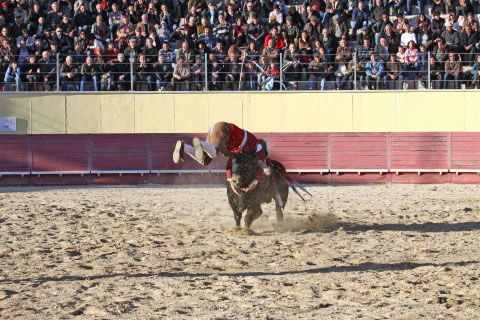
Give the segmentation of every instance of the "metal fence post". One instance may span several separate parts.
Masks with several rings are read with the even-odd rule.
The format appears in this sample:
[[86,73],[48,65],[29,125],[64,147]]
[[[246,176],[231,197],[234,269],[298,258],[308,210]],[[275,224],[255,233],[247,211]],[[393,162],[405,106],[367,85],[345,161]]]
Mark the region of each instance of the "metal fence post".
[[131,91],[134,91],[134,78],[133,80],[134,72],[134,65],[135,57],[132,53],[132,55],[130,55],[130,77],[131,87]]
[[57,52],[56,55],[56,86],[57,86],[56,90],[57,92],[60,91],[60,65],[59,61],[60,57],[60,53]]
[[284,54],[280,53],[280,91],[283,91],[283,55]]
[[357,54],[355,54],[354,59],[354,80],[353,82],[355,92],[357,89]]
[[427,87],[430,91],[431,87],[431,78],[430,61],[430,51],[428,51],[427,54],[427,83]]
[[204,75],[205,89],[203,90],[208,91],[208,55],[207,53],[203,54],[205,55],[205,77]]

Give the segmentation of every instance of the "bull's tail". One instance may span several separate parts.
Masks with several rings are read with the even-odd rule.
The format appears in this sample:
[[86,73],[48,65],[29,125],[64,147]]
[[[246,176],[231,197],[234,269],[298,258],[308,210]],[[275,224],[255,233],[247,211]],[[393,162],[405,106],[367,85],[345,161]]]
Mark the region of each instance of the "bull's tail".
[[270,163],[274,169],[279,175],[289,186],[303,201],[307,201],[303,197],[298,190],[299,189],[306,193],[307,194],[311,197],[313,197],[313,195],[308,192],[304,186],[303,186],[295,180],[289,177],[283,165],[279,162],[274,160],[270,160]]

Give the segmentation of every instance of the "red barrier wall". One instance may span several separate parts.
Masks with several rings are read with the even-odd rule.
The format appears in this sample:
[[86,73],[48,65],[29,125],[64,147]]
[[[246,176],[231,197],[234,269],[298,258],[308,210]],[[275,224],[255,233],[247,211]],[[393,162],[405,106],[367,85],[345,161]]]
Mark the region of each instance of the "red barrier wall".
[[[281,133],[257,134],[267,141],[270,156],[282,162],[288,170],[303,171],[302,175],[291,173],[299,181],[315,183],[480,183],[480,133],[446,133]],[[104,184],[177,183],[224,183],[224,173],[166,173],[165,170],[224,170],[226,159],[218,156],[207,169],[189,158],[183,163],[175,165],[172,161],[172,153],[176,140],[192,141],[194,134],[92,134],[70,135],[0,135],[0,185]]]

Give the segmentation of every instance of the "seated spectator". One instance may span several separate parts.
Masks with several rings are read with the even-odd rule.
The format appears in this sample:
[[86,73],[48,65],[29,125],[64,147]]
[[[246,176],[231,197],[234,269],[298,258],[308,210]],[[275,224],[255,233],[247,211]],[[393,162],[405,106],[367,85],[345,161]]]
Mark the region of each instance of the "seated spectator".
[[381,80],[383,79],[384,71],[384,65],[381,60],[376,58],[375,54],[372,53],[370,56],[370,61],[366,63],[365,69],[366,75],[366,79],[367,87],[370,91],[375,89],[378,90],[380,89]]
[[317,20],[317,18],[314,14],[310,19],[310,22],[306,24],[304,30],[307,34],[309,39],[318,40],[321,34],[322,26]]
[[38,63],[40,66],[41,74],[45,88],[46,91],[51,91],[53,88],[53,86],[56,81],[56,64],[55,60],[52,60],[48,51],[43,51],[42,54],[42,59],[40,59]]
[[352,34],[355,39],[357,35],[357,30],[362,28],[363,27],[369,27],[370,23],[370,15],[368,11],[365,7],[363,2],[359,0],[357,8],[353,10],[352,15],[351,26],[352,24]]
[[140,82],[145,83],[147,83],[148,89],[148,91],[152,91],[152,89],[153,75],[151,70],[150,65],[147,61],[146,57],[143,53],[139,53],[135,66],[135,71],[133,75],[133,86],[134,90],[138,90],[141,91],[141,89],[137,88],[137,84]]
[[238,90],[238,83],[240,76],[240,69],[241,67],[239,62],[238,64],[237,56],[234,52],[230,53],[228,59],[225,61],[224,66],[224,70],[225,86],[227,90],[233,91]]
[[478,55],[477,54],[475,63],[473,65],[471,70],[465,72],[465,77],[463,78],[468,78],[466,77],[471,76],[473,81],[473,88],[478,89],[480,89],[480,84],[479,82],[480,78],[479,74],[480,68],[480,55]]
[[214,35],[217,37],[218,41],[222,42],[224,46],[228,48],[230,46],[232,42],[231,31],[231,25],[225,21],[225,16],[223,12],[224,11],[220,11],[218,15],[218,22],[215,26],[213,30]]
[[[358,61],[360,60],[352,59],[349,63],[347,69],[350,75],[349,77],[349,81],[351,85],[352,89],[353,88],[357,87],[355,85],[358,79],[359,87],[357,88],[364,88],[365,78],[366,77],[365,70],[365,63]],[[356,79],[355,77],[356,74]]]
[[218,40],[216,36],[212,34],[210,26],[205,28],[205,33],[199,36],[199,40],[204,42],[207,48],[208,47],[210,49],[214,49]]
[[443,0],[432,0],[432,4],[431,11],[432,12],[435,14],[439,13],[438,14],[439,17],[440,15],[441,14],[445,14],[446,12],[446,8],[445,4]]
[[157,56],[157,50],[153,45],[153,41],[151,38],[147,38],[146,40],[146,44],[143,49],[143,53],[145,57],[147,63],[150,64],[154,63],[155,59]]
[[80,91],[80,76],[79,71],[76,65],[73,64],[73,60],[72,56],[67,56],[65,61],[60,67],[61,87],[62,91],[68,91],[67,85],[70,83],[74,85],[76,91]]
[[[431,30],[431,24],[430,19],[429,19],[424,15],[426,14],[420,13],[417,18],[415,24],[414,29],[416,29],[420,27],[423,23],[426,27],[426,30]],[[418,37],[417,38],[418,40]]]
[[239,16],[236,20],[236,22],[235,26],[233,30],[233,39],[237,42],[239,42],[239,45],[242,46],[245,44],[246,40],[246,29],[241,18]]
[[27,47],[26,44],[25,40],[21,40],[20,42],[20,46],[17,50],[17,61],[20,66],[28,62],[30,52]]
[[478,33],[473,31],[471,26],[470,25],[466,25],[465,27],[465,31],[461,33],[461,38],[460,43],[463,49],[464,53],[466,53],[465,57],[463,61],[471,62],[470,64],[474,62],[473,55],[476,51],[478,46],[479,38]]
[[307,32],[305,30],[301,32],[301,37],[299,40],[299,45],[298,45],[300,50],[305,49],[307,53],[311,53],[313,48],[313,44]]
[[258,52],[254,41],[250,41],[248,45],[247,49],[245,53],[245,57],[246,61],[257,61],[259,56],[259,52]]
[[343,8],[343,4],[341,0],[327,0],[326,3],[326,9],[323,15],[322,21],[320,22],[324,25],[326,25],[329,23],[329,19],[335,15],[339,16],[342,14]]
[[[390,32],[392,29],[392,24],[390,20],[389,19],[388,13],[384,12],[383,14],[382,12],[381,20],[377,21],[372,27],[373,31],[375,34],[375,43],[378,44],[381,36],[386,32],[387,25],[388,26],[390,26]],[[381,0],[376,0],[379,1]]]
[[158,56],[158,62],[156,62],[153,66],[153,70],[155,77],[156,87],[158,91],[163,91],[167,89],[167,86],[171,81],[173,73],[173,69],[170,63],[165,62],[165,56],[160,54]]
[[103,19],[100,15],[96,17],[96,23],[92,25],[91,29],[91,33],[96,39],[102,41],[103,43],[107,40],[106,39],[111,37],[111,31],[103,21]]
[[98,91],[98,75],[99,71],[97,66],[93,63],[93,58],[90,56],[88,56],[85,63],[81,65],[81,74],[80,91],[84,91],[85,87],[85,82],[89,80],[93,81],[94,91]]
[[113,84],[113,78],[111,72],[112,72],[113,64],[112,62],[106,62],[105,59],[104,60],[102,56],[97,56],[96,59],[96,63],[98,67],[99,70],[100,88],[101,91],[111,91]]
[[218,58],[214,56],[212,60],[212,64],[210,76],[210,86],[212,90],[217,90],[222,89],[223,85],[223,68],[221,64],[219,62]]
[[404,29],[406,30],[402,33],[400,41],[400,45],[407,47],[409,42],[412,41],[416,44],[417,43],[417,39],[415,34],[416,33],[412,32],[410,24],[406,23],[405,24]]
[[456,57],[456,53],[450,52],[449,55],[449,59],[445,62],[445,66],[444,83],[443,88],[446,89],[448,88],[448,81],[454,80],[454,89],[460,89],[460,83],[463,74],[461,70],[461,65],[460,61],[457,61]]
[[268,42],[267,46],[264,49],[262,53],[262,55],[266,57],[269,62],[272,61],[276,62],[278,60],[279,56],[279,49],[275,47],[274,40],[272,39],[271,38]]
[[409,79],[413,80],[417,74],[419,70],[418,59],[418,49],[416,48],[415,41],[414,43],[412,39],[408,44],[408,46],[405,52],[405,64],[406,66]]
[[399,35],[393,32],[392,26],[388,25],[385,27],[385,31],[381,34],[381,37],[385,37],[387,40],[387,41],[391,47],[396,48],[400,45],[400,39]]
[[270,34],[268,34],[265,38],[264,44],[264,48],[266,48],[268,46],[268,42],[271,40],[273,40],[273,44],[274,42],[276,48],[280,50],[284,49],[285,48],[285,44],[284,40],[282,36],[278,34],[278,30],[275,28],[273,29],[272,29]]
[[348,80],[350,76],[346,63],[342,61],[338,65],[337,69],[335,73],[335,89],[338,90],[343,90],[345,86],[348,82]]
[[177,90],[175,85],[185,83],[186,89],[188,91],[190,91],[191,69],[184,56],[179,56],[177,59],[177,63],[175,66],[173,73],[172,82],[172,86],[175,91]]
[[297,25],[292,24],[292,16],[290,16],[290,15],[286,17],[286,21],[284,25],[282,27],[282,33],[284,30],[286,34],[286,38],[284,38],[289,44],[293,43],[298,46],[298,39],[300,35],[300,31]]
[[[402,90],[404,82],[404,67],[403,63],[397,61],[397,55],[391,54],[389,60],[386,65],[386,68],[384,78],[384,85],[385,89],[393,89]],[[398,81],[398,84],[395,82]]]
[[122,52],[117,55],[117,59],[113,63],[112,71],[111,73],[113,77],[113,82],[117,85],[118,90],[122,91],[127,90],[131,87],[130,78],[130,64],[125,60],[125,56]]
[[460,52],[460,36],[458,32],[453,28],[453,24],[449,21],[448,20],[445,24],[446,30],[442,31],[441,37],[443,40],[448,50],[450,50],[456,53]]
[[160,24],[160,26],[157,31],[156,34],[157,35],[160,42],[167,41],[169,40],[171,35],[170,31],[167,26],[166,22],[162,20]]
[[36,61],[36,57],[32,54],[29,58],[29,62],[23,66],[23,75],[28,82],[27,87],[27,91],[36,91],[36,84],[40,81],[41,75],[40,71],[40,67]]
[[327,60],[332,61],[336,51],[338,45],[335,37],[331,36],[327,28],[322,29],[322,33],[319,37],[319,41],[320,41],[322,46],[325,50],[325,53],[327,57]]
[[329,33],[333,36],[334,36],[338,43],[340,40],[344,38],[347,39],[349,38],[349,31],[347,25],[345,21],[341,20],[339,15],[334,15],[332,18],[332,23],[329,28]]
[[130,61],[131,59],[136,60],[139,50],[136,43],[136,39],[135,38],[131,38],[130,40],[129,38],[128,46],[123,52],[126,59]]
[[294,43],[290,43],[289,47],[285,54],[283,61],[284,62],[283,67],[284,68],[283,73],[285,76],[285,80],[290,81],[300,81],[301,73],[300,54]]
[[433,46],[433,34],[431,30],[427,28],[427,24],[424,22],[425,23],[421,23],[416,31],[416,36],[418,45],[423,45],[430,50]]
[[397,13],[396,15],[397,17],[398,18],[393,21],[392,30],[393,32],[401,36],[405,30],[405,24],[409,23],[406,21],[402,13]]
[[169,11],[168,6],[164,3],[163,2],[160,6],[159,20],[165,22],[169,31],[171,32],[175,30],[176,29],[178,24],[178,20],[177,16]]
[[158,55],[162,55],[164,58],[165,63],[172,64],[172,68],[173,68],[173,64],[175,60],[174,51],[171,49],[168,41],[164,41],[162,44],[162,48],[159,50]]
[[63,54],[66,54],[73,49],[73,46],[70,37],[69,37],[63,33],[63,29],[61,27],[57,27],[55,36],[52,37],[52,42],[54,41],[57,45],[58,51]]
[[377,57],[385,63],[389,62],[390,60],[389,56],[394,53],[393,47],[392,46],[388,44],[387,39],[383,37],[381,37],[379,42],[381,42],[375,46],[375,48],[374,52]]
[[194,59],[194,55],[195,57],[193,50],[190,49],[190,46],[188,42],[186,41],[182,43],[182,47],[181,48],[177,50],[176,59],[178,62],[179,57],[183,57],[186,64],[188,64],[193,63]]
[[340,45],[338,48],[337,47],[335,60],[338,62],[342,62],[347,63],[352,59],[352,49],[347,43],[346,39],[342,39],[341,41],[340,39]]
[[28,30],[23,28],[22,33],[18,38],[17,36],[16,43],[17,47],[20,48],[20,41],[23,40],[28,50],[33,50],[34,44],[34,38],[28,34]]
[[12,91],[12,86],[10,85],[15,84],[17,92],[21,91],[21,81],[20,68],[16,61],[12,60],[9,65],[5,74],[4,79],[4,91]]
[[68,16],[64,15],[62,18],[62,22],[59,26],[62,30],[65,36],[69,37],[69,39],[71,39],[76,31],[75,25],[69,20]]
[[465,32],[465,28],[468,24],[469,25],[472,27],[472,31],[477,32],[479,32],[479,25],[478,21],[474,18],[473,13],[468,13],[467,16],[466,20],[464,21],[461,32]]
[[368,27],[366,25],[359,30],[361,31],[359,35],[357,35],[357,47],[359,47],[364,44],[364,39],[368,39],[369,40],[369,44],[373,47],[375,43],[374,36],[370,31]]
[[374,49],[370,46],[370,40],[368,39],[364,39],[364,45],[358,48],[357,46],[357,60],[365,63],[369,61],[371,53],[373,53]]
[[257,68],[254,63],[253,61],[248,61],[246,64],[245,69],[241,75],[242,78],[245,83],[246,90],[250,91],[254,91],[258,90],[257,73]]
[[313,90],[316,83],[320,80],[320,90],[325,90],[325,86],[328,73],[330,68],[325,58],[319,52],[314,54],[314,60],[309,63],[308,70],[309,86],[309,90]]
[[247,36],[250,40],[251,41],[255,42],[256,48],[260,48],[261,46],[264,42],[264,38],[266,34],[265,31],[265,27],[261,24],[259,19],[256,13],[252,15],[252,23],[247,25],[246,30],[246,34]]
[[417,75],[419,82],[419,88],[423,87],[424,88],[426,87],[425,83],[427,79],[426,80],[427,76],[426,71],[428,67],[428,54],[426,48],[422,43],[419,47],[421,49],[418,53],[418,58],[417,62],[418,68],[418,75]]
[[[197,91],[203,91],[205,82],[205,65],[202,60],[202,57],[198,54],[195,58],[195,63],[193,64],[191,68],[192,80],[193,88]],[[239,88],[233,88],[233,90],[237,90]]]
[[92,21],[91,16],[89,12],[87,12],[86,6],[83,4],[79,6],[79,10],[75,13],[74,18],[74,22],[77,27],[78,30],[85,30],[83,31],[89,30],[90,26],[92,25]]

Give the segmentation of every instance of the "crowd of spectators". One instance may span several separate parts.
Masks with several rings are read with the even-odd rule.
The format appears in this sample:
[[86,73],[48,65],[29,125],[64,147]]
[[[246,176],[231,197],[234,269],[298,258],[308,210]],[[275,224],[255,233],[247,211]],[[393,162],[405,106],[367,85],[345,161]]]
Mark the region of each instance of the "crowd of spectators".
[[463,85],[479,87],[480,53],[479,24],[474,15],[476,3],[466,0],[371,0],[362,2],[355,0],[151,0],[123,0],[113,1],[91,0],[4,0],[0,5],[0,67],[4,90],[71,90],[84,91],[88,85],[94,91],[127,90],[275,90],[285,83],[295,89],[302,80],[310,90],[343,89],[404,89],[408,79],[422,87],[430,86],[426,79],[434,80],[436,89],[446,88],[449,81],[457,90]]

